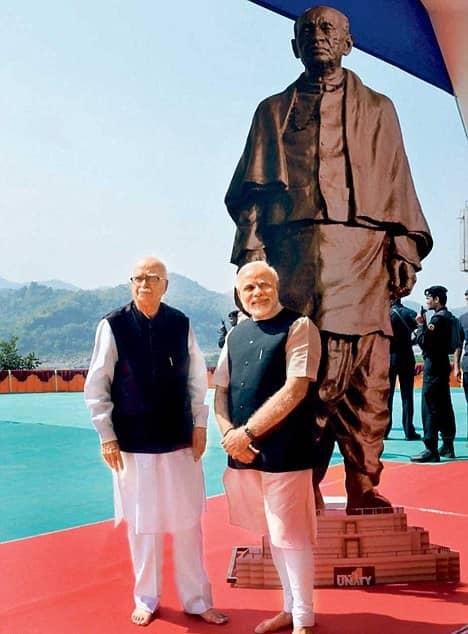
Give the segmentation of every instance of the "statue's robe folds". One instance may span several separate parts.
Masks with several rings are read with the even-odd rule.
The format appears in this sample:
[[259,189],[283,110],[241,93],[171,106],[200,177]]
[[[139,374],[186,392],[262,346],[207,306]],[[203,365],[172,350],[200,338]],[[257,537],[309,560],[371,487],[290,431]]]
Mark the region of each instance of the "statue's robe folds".
[[[350,188],[352,200],[351,220],[353,225],[365,228],[383,230],[392,237],[389,256],[399,258],[412,264],[416,270],[421,270],[420,261],[432,249],[432,239],[415,191],[395,109],[390,99],[366,87],[353,72],[345,70],[344,137],[349,169]],[[288,196],[289,181],[287,160],[283,140],[291,110],[296,99],[297,90],[295,82],[283,92],[265,99],[257,108],[242,156],[233,177],[226,196],[227,209],[237,226],[231,261],[236,264],[243,264],[246,251],[263,245],[262,233],[270,226],[291,223],[294,219],[294,209]],[[341,222],[341,218],[327,216],[329,222]]]

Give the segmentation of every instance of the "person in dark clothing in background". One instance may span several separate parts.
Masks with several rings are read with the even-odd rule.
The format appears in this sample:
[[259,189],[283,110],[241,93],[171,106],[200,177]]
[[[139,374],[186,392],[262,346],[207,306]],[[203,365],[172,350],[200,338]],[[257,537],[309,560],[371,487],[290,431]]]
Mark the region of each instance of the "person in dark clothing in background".
[[[447,288],[437,285],[425,289],[426,303],[428,309],[435,311],[428,325],[424,314],[417,315],[416,319],[419,325],[416,334],[416,341],[423,353],[424,361],[422,397],[422,416],[425,450],[409,459],[414,462],[424,463],[429,462],[439,462],[441,456],[455,459],[454,442],[456,427],[450,392],[450,377],[451,367],[449,358],[452,342],[452,314],[446,309],[447,295]],[[441,447],[437,447],[439,431],[443,441]]]
[[458,319],[463,330],[463,345],[454,356],[454,363],[457,379],[462,382],[463,387],[467,404],[467,419],[468,417],[468,344],[467,346],[468,338],[468,289],[464,292],[465,301],[467,308],[467,312],[463,313]]
[[409,308],[403,305],[400,299],[394,299],[391,304],[390,316],[393,332],[393,336],[390,343],[390,364],[389,373],[390,387],[389,404],[390,420],[384,437],[388,438],[392,427],[392,411],[394,394],[397,376],[399,381],[402,404],[402,425],[406,440],[420,440],[421,436],[416,431],[413,424],[414,404],[414,387],[415,359],[413,349],[413,332],[417,326],[416,317],[417,313]]
[[[219,348],[223,348],[228,331],[225,323],[222,319],[221,325],[218,331],[219,336],[218,343]],[[231,328],[237,325],[238,322],[239,310],[234,310],[228,313],[228,317],[231,327]]]

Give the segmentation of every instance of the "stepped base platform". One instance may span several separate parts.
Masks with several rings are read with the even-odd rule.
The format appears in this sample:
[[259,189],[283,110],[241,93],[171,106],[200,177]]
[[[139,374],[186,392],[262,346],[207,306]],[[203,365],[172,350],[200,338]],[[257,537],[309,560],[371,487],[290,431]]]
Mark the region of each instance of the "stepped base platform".
[[[325,509],[317,514],[318,526],[318,542],[315,548],[315,586],[348,588],[385,584],[428,581],[447,582],[458,582],[460,578],[460,554],[442,545],[431,544],[428,531],[421,527],[408,526],[406,513],[402,507],[394,507],[392,513],[387,509],[361,509],[360,514],[346,515],[344,502],[327,502]],[[232,586],[243,588],[280,588],[281,584],[272,560],[267,537],[263,537],[261,546],[237,546],[233,548],[227,579]]]

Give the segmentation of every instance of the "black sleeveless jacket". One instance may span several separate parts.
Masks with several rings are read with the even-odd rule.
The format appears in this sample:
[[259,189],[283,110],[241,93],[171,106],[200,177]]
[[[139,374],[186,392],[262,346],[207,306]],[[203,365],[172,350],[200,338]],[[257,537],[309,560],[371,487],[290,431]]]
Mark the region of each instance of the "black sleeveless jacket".
[[191,405],[187,387],[189,362],[188,345],[189,320],[183,313],[162,303],[157,314],[151,319],[147,318],[131,303],[106,315],[117,345],[118,357],[111,389],[111,397],[114,404],[112,415],[113,427],[122,450],[137,453],[164,453],[191,446],[193,422],[191,412]]
[[[230,418],[235,428],[245,424],[253,413],[271,396],[283,386],[286,380],[286,357],[285,348],[290,326],[301,315],[284,308],[280,313],[271,319],[258,321],[249,320],[241,321],[230,333],[228,341],[228,357],[230,376],[228,399]],[[311,385],[308,395],[284,420],[263,436],[255,440],[254,445],[261,451],[252,464],[246,465],[229,457],[228,464],[234,468],[252,468],[263,471],[274,472],[284,472],[312,468],[314,461],[314,451],[316,439],[315,412],[315,388]]]

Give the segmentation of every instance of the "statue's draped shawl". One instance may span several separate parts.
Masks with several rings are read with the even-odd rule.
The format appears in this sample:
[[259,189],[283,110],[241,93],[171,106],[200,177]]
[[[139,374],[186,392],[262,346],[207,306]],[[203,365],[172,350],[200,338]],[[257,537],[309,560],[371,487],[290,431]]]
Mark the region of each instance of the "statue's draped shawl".
[[[385,228],[394,236],[405,235],[414,240],[417,246],[419,257],[423,258],[432,248],[431,235],[416,194],[395,109],[390,99],[366,87],[353,72],[345,70],[345,139],[351,170],[355,222],[361,226]],[[282,139],[296,95],[295,82],[281,93],[268,98],[260,103],[255,113],[244,151],[232,179],[225,200],[230,215],[237,224],[241,213],[249,204],[255,203],[255,192],[280,192],[288,189],[288,174],[286,158]]]

